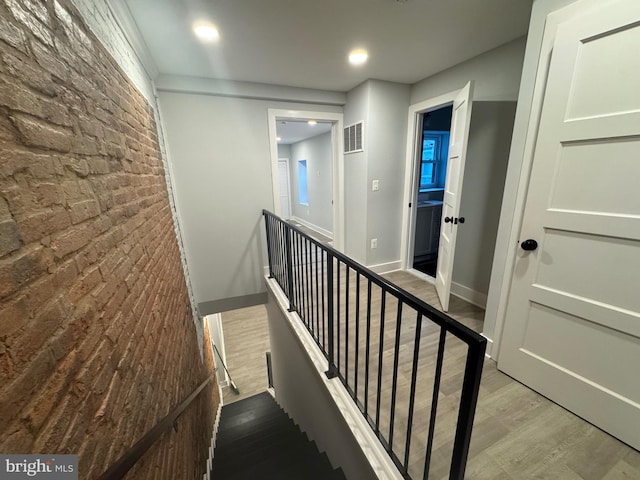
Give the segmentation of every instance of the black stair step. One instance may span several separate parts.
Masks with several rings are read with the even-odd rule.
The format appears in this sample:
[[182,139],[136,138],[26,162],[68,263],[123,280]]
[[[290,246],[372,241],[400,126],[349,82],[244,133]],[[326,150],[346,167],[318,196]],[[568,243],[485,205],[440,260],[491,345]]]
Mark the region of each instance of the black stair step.
[[280,432],[284,432],[297,428],[289,418],[285,419],[273,419],[272,421],[253,425],[245,425],[232,430],[227,430],[218,433],[216,444],[217,446],[228,445],[241,441],[247,441],[260,436],[267,436],[271,433]]
[[212,471],[212,476],[217,479],[234,480],[346,480],[341,470],[334,470],[325,453],[320,454],[314,442],[310,442],[306,434],[302,432],[279,406],[268,392],[264,393],[223,406],[217,438]]
[[229,442],[221,442],[216,445],[216,454],[225,455],[232,455],[236,452],[246,451],[274,444],[279,444],[292,439],[296,441],[304,442],[308,441],[307,437],[294,425],[290,425],[286,427],[257,432],[248,436],[239,438]]
[[223,470],[237,470],[247,468],[247,465],[270,464],[289,460],[296,455],[310,453],[317,454],[310,446],[306,436],[296,436],[284,438],[270,443],[263,443],[254,447],[236,451],[232,454],[221,454],[219,458],[216,458],[216,469]]
[[246,412],[245,414],[236,416],[234,420],[220,423],[218,431],[220,435],[227,432],[234,432],[242,430],[253,430],[261,428],[263,424],[281,423],[285,423],[291,419],[282,412],[274,412],[266,414],[257,412]]
[[273,398],[268,392],[264,392],[229,404],[223,406],[222,410],[225,415],[232,415],[239,410],[241,412],[249,409],[274,407],[279,409],[278,405]]
[[212,471],[212,476],[218,475],[226,480],[257,479],[264,479],[271,478],[275,479],[318,480],[326,478],[330,473],[314,445],[308,442],[294,449],[290,449],[276,457],[253,463],[245,463],[242,468],[217,470],[214,459],[214,467]]

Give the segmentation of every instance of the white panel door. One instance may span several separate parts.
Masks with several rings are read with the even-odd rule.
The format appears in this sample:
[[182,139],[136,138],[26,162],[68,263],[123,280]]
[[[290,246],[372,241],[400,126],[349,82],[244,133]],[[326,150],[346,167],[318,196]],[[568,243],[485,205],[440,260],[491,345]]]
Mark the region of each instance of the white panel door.
[[279,159],[278,164],[278,169],[279,181],[280,215],[283,219],[287,219],[291,218],[290,189],[289,164],[288,159]]
[[460,210],[460,201],[464,170],[471,113],[471,102],[473,85],[470,81],[459,93],[454,102],[452,115],[450,139],[442,214],[442,222],[439,243],[435,285],[441,305],[444,311],[448,310],[451,286],[454,256]]
[[509,299],[499,362],[500,369],[637,449],[640,443],[640,0],[610,0],[593,10],[560,24],[556,32],[520,236],[520,248],[528,238],[537,242],[537,250],[519,249]]

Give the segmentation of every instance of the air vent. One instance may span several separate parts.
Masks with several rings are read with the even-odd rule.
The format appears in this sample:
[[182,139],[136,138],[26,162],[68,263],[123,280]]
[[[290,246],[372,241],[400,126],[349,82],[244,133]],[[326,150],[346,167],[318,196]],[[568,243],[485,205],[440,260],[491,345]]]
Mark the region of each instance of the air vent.
[[346,154],[358,152],[363,151],[363,124],[364,123],[361,122],[348,126],[344,129],[344,153]]

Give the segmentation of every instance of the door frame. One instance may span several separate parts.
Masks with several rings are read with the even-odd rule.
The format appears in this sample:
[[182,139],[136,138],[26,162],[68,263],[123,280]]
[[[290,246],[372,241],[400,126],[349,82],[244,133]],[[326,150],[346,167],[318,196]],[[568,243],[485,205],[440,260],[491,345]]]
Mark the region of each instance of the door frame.
[[418,131],[422,125],[421,115],[427,112],[452,105],[461,90],[457,90],[409,106],[405,165],[405,175],[403,205],[401,245],[401,269],[415,273],[433,283],[436,279],[413,269],[413,259],[416,215],[417,211],[416,205],[419,188],[416,183],[418,172],[418,136],[422,133]]
[[277,120],[306,120],[328,121],[332,122],[331,134],[332,150],[332,175],[333,225],[333,247],[340,250],[344,247],[344,176],[343,113],[309,111],[299,111],[268,108],[268,123],[272,178],[274,213],[280,216],[278,165]]
[[[521,230],[538,132],[551,56],[556,34],[559,24],[575,16],[602,5],[602,0],[581,0],[549,13],[539,34],[540,45],[538,59],[532,72],[535,79],[531,88],[530,99],[526,99],[525,84],[527,71],[523,73],[508,167],[499,225],[511,228],[505,232],[498,231],[485,314],[485,321],[483,335],[488,339],[487,354],[493,359],[498,361],[507,308],[518,252],[518,242]],[[524,135],[517,132],[518,128],[525,128]],[[531,47],[527,41],[527,50]],[[525,70],[527,66],[525,57]]]

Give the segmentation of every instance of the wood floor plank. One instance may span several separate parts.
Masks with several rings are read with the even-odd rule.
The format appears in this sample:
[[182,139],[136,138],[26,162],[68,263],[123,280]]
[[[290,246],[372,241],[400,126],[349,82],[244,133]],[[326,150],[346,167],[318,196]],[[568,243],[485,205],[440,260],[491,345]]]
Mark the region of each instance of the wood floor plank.
[[[640,453],[584,421],[497,370],[495,362],[487,358],[485,362],[466,475],[467,479],[517,480],[530,478],[580,480],[640,479]],[[386,299],[384,336],[380,337],[380,321],[374,318],[371,325],[371,351],[368,365],[364,353],[366,318],[366,284],[361,284],[361,306],[355,306],[355,295],[350,295],[349,328],[342,323],[340,333],[341,366],[349,365],[348,382],[356,390],[360,399],[364,401],[366,367],[369,366],[368,413],[375,418],[376,406],[375,391],[378,379],[379,347],[382,339],[382,395],[380,403],[380,429],[388,435],[392,391],[393,351],[396,335],[397,303],[392,299]],[[241,391],[241,396],[235,396],[227,390],[223,393],[225,403],[266,390],[267,381],[264,354],[269,348],[268,324],[264,305],[223,314],[223,326],[230,369]],[[466,348],[459,340],[448,335],[445,354],[430,478],[447,479],[452,448]],[[424,319],[421,323],[420,350],[409,472],[420,479],[424,460],[439,330]],[[403,459],[413,355],[413,342],[417,325],[414,312],[402,310],[395,417],[394,452]],[[439,306],[434,286],[406,272],[393,272],[384,277],[435,307]],[[453,296],[449,315],[476,331],[481,331],[484,311]],[[381,310],[381,293],[373,287],[371,302],[374,311]],[[345,276],[341,273],[341,308],[344,316]],[[355,277],[351,271],[348,285],[355,291]],[[356,319],[358,315],[359,342],[356,342]],[[313,324],[322,325],[313,312]],[[326,342],[329,337],[321,332],[319,337]]]

